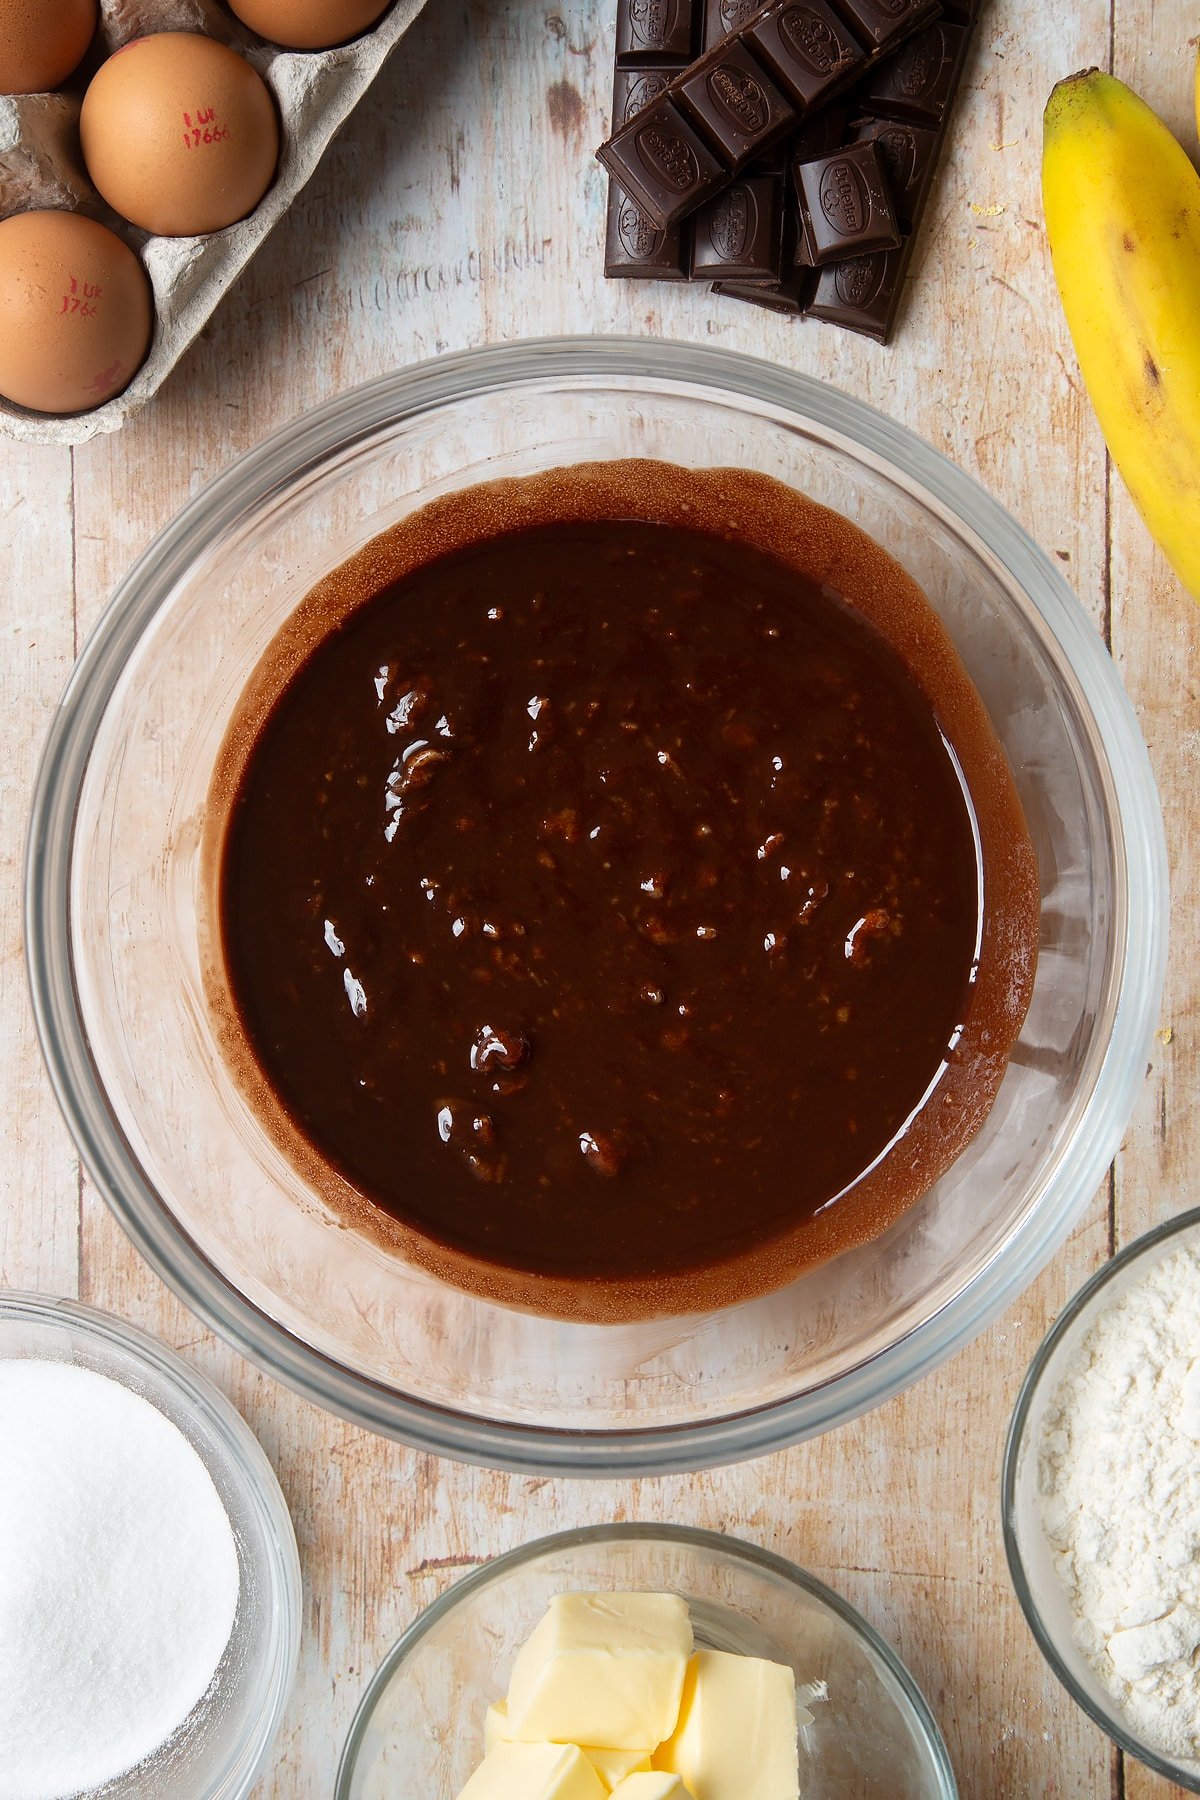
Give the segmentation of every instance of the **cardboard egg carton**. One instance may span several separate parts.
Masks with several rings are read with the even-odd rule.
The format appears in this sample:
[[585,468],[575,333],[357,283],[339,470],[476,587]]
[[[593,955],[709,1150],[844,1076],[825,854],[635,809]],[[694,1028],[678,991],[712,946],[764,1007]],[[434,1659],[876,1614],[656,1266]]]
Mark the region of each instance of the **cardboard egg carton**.
[[100,47],[108,55],[139,35],[162,30],[199,31],[225,42],[257,68],[275,97],[281,120],[281,158],[274,183],[250,217],[221,231],[197,237],[165,238],[143,232],[113,215],[88,181],[80,153],[78,123],[84,88],[98,61],[95,49],[65,90],[50,94],[0,97],[0,217],[35,208],[69,208],[110,225],[140,256],[153,288],[157,324],[148,357],[127,389],[93,411],[67,417],[39,415],[0,399],[0,431],[10,437],[45,443],[73,444],[118,428],[154,394],[287,207],[310,177],[327,145],[424,5],[426,0],[396,0],[375,28],[347,45],[324,52],[292,52],[264,44],[213,0],[101,0]]

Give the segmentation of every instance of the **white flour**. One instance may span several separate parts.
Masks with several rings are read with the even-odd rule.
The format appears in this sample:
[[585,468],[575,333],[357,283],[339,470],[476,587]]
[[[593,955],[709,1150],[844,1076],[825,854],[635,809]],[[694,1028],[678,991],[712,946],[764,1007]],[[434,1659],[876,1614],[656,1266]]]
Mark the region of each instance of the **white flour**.
[[1200,1759],[1200,1250],[1186,1247],[1167,1256],[1099,1315],[1052,1397],[1043,1429],[1038,1470],[1044,1529],[1076,1620],[1076,1641],[1135,1732],[1149,1745],[1174,1758]]
[[181,1432],[155,1407],[113,1380],[83,1367],[34,1359],[0,1358],[0,1793],[4,1800],[59,1800],[96,1787],[141,1762],[171,1735],[206,1692],[231,1633],[239,1590],[237,1551],[229,1518],[204,1463]]

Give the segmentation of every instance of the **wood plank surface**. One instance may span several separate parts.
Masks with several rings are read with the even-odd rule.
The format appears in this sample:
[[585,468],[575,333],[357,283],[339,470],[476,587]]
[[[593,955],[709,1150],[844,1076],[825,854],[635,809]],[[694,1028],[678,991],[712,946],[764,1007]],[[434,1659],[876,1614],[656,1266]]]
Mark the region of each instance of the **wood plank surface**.
[[[1114,67],[1163,112],[1195,153],[1189,86],[1197,23],[1190,0],[990,0],[915,267],[901,334],[891,349],[670,286],[606,283],[601,273],[605,183],[589,155],[608,122],[614,0],[579,0],[570,8],[524,0],[433,0],[292,211],[153,404],[118,435],[68,451],[0,446],[4,574],[0,595],[0,1043],[3,1047],[0,1282],[83,1296],[161,1335],[228,1392],[259,1434],[294,1512],[305,1576],[305,1635],[299,1679],[261,1800],[324,1800],[362,1687],[401,1628],[466,1567],[550,1529],[623,1517],[683,1521],[729,1530],[790,1555],[847,1595],[902,1653],[939,1715],[964,1797],[1161,1800],[1176,1790],[1123,1759],[1057,1687],[1036,1650],[1009,1587],[1000,1536],[997,1488],[1005,1428],[1020,1378],[1049,1320],[1114,1246],[1192,1201],[1187,1174],[1200,1149],[1196,1096],[1200,869],[1190,821],[1200,777],[1200,634],[1195,611],[1154,551],[1106,460],[1053,292],[1037,197],[1041,107],[1055,79],[1089,63]],[[739,1468],[662,1481],[582,1483],[520,1478],[452,1466],[379,1440],[314,1410],[214,1341],[145,1268],[80,1175],[39,1062],[21,969],[20,867],[28,794],[42,737],[75,650],[125,569],[185,500],[238,453],[309,405],[400,364],[489,341],[591,329],[717,343],[821,376],[900,418],[981,479],[1061,565],[1115,654],[1147,734],[1166,812],[1175,886],[1169,986],[1152,1068],[1112,1178],[1041,1278],[986,1334],[917,1388],[823,1439]]]

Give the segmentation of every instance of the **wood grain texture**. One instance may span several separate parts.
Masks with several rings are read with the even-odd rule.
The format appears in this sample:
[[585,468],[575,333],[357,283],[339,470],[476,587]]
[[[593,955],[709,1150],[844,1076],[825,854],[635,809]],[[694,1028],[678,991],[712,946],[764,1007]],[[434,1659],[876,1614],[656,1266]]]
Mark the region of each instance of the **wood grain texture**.
[[[1054,295],[1037,198],[1041,108],[1054,79],[1088,63],[1115,66],[1196,146],[1187,93],[1196,16],[1189,0],[1081,0],[1049,9],[1026,0],[990,0],[914,271],[901,334],[892,348],[777,319],[694,290],[602,281],[604,183],[589,154],[608,121],[613,1],[432,0],[307,190],[154,403],[121,434],[64,453],[4,447],[0,468],[5,580],[0,595],[0,1021],[4,1088],[0,1281],[78,1293],[158,1333],[219,1383],[251,1421],[278,1471],[295,1518],[306,1579],[302,1670],[261,1800],[325,1800],[349,1722],[367,1679],[402,1627],[465,1568],[549,1529],[622,1517],[687,1521],[733,1531],[796,1558],[856,1602],[906,1658],[941,1719],[964,1797],[1161,1800],[1174,1790],[1122,1760],[1051,1679],[1020,1616],[1003,1563],[997,1497],[1004,1432],[1020,1378],[1051,1317],[1114,1246],[1189,1202],[1189,1161],[1197,1152],[1198,859],[1190,823],[1200,769],[1200,640],[1196,613],[1153,550],[1107,463]],[[42,736],[76,648],[129,563],[196,488],[271,429],[352,383],[450,349],[541,334],[596,329],[724,344],[825,378],[899,417],[980,479],[1059,562],[1113,648],[1147,734],[1166,808],[1175,888],[1169,989],[1153,1066],[1117,1167],[1066,1248],[1001,1321],[918,1388],[827,1437],[758,1463],[688,1479],[590,1484],[502,1476],[421,1457],[321,1415],[213,1340],[146,1269],[78,1173],[33,1044],[22,971],[19,871],[28,794]]]
[[4,578],[0,586],[0,815],[0,1037],[3,1073],[0,1100],[3,1152],[0,1158],[0,1285],[72,1295],[78,1280],[78,1171],[68,1137],[47,1082],[29,1017],[22,909],[22,873],[27,806],[43,738],[74,658],[72,476],[69,455],[33,446],[6,446],[0,485]]

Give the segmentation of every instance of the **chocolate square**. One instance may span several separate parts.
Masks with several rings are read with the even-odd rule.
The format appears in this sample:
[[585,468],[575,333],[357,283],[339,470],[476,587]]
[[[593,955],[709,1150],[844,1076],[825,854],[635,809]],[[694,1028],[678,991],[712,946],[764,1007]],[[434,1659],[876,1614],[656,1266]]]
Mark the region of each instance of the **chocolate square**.
[[685,64],[692,54],[696,34],[693,0],[618,0],[617,11],[616,54],[618,61],[628,64],[644,60],[671,59]]
[[887,179],[889,191],[898,221],[903,225],[912,225],[918,217],[936,162],[940,138],[935,130],[901,120],[872,119],[857,122],[851,133],[851,142],[873,142],[879,154]]
[[725,171],[670,97],[662,94],[625,125],[597,153],[620,188],[638,204],[656,226],[663,230],[697,206],[727,178]]
[[834,5],[860,40],[871,50],[878,53],[885,52],[911,32],[922,19],[935,17],[939,11],[938,0],[833,0]]
[[871,111],[935,128],[941,125],[957,89],[959,68],[966,49],[967,33],[964,27],[939,21],[920,32],[877,68],[862,93],[863,102]]
[[852,258],[823,268],[818,274],[815,292],[807,303],[807,315],[883,342],[888,340],[898,309],[912,241],[911,237],[900,248]]
[[614,132],[663,92],[678,70],[673,66],[618,67],[614,71],[612,114],[612,128]]
[[762,9],[767,0],[706,0],[703,27],[703,50],[709,50],[732,32],[739,30],[754,14]]
[[611,278],[652,278],[677,281],[687,279],[689,261],[683,239],[686,226],[678,223],[663,230],[655,227],[633,200],[622,193],[615,183],[609,183],[604,273]]
[[874,143],[860,143],[834,152],[828,156],[795,165],[794,171],[801,212],[804,245],[808,261],[815,267],[850,257],[862,257],[900,245],[900,236],[883,166]]
[[778,280],[781,272],[782,212],[782,179],[771,175],[737,180],[698,211],[694,218],[691,270],[693,279]]
[[825,0],[780,0],[743,34],[748,45],[769,66],[785,93],[791,97],[801,114],[814,109],[850,83],[865,65],[865,53]]
[[795,120],[794,109],[761,65],[742,44],[735,42],[706,54],[677,84],[676,92],[731,171],[737,173],[757,151],[780,137]]

